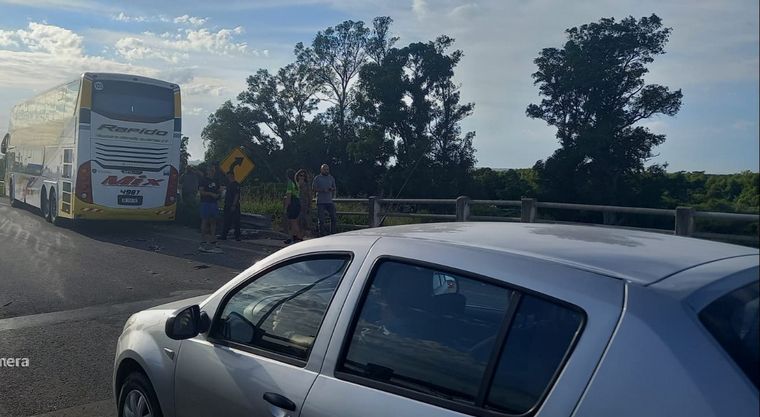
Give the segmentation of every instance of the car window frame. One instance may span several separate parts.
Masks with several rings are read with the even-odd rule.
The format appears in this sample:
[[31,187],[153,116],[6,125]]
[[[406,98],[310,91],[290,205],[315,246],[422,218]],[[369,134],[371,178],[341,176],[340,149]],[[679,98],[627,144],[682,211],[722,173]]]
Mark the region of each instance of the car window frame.
[[325,317],[335,301],[335,296],[343,282],[350,267],[354,260],[355,253],[349,251],[327,251],[323,252],[313,252],[295,255],[276,262],[257,272],[228,290],[218,303],[205,339],[216,347],[222,346],[234,349],[302,368],[306,367],[310,359],[316,339],[309,349],[305,360],[261,348],[224,339],[213,336],[220,322],[222,314],[230,299],[241,290],[274,270],[296,263],[317,259],[336,258],[342,258],[346,261],[343,273],[338,282],[322,317],[317,333],[317,339],[322,331]]
[[[343,336],[333,372],[333,376],[337,379],[375,389],[453,411],[481,417],[528,417],[534,415],[542,406],[567,364],[584,332],[588,319],[586,311],[581,307],[564,300],[495,278],[437,263],[394,255],[382,255],[374,259],[368,274],[364,277],[360,293]],[[350,373],[343,370],[350,345],[372,284],[379,268],[383,263],[391,261],[414,267],[421,267],[444,273],[448,273],[506,289],[512,292],[504,319],[499,328],[491,355],[484,371],[484,377],[478,390],[475,403],[471,405],[447,399]],[[522,299],[526,295],[539,298],[579,313],[581,318],[579,326],[563,357],[537,401],[530,410],[521,414],[512,414],[486,407],[488,395],[491,391],[493,380],[504,348]]]

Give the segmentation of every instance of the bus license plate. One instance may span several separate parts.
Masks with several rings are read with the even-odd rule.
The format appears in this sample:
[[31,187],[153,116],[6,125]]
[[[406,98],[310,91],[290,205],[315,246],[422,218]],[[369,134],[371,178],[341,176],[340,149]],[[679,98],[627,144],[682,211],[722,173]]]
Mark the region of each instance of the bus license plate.
[[122,195],[117,196],[117,201],[118,205],[138,206],[143,204],[143,196],[136,196]]

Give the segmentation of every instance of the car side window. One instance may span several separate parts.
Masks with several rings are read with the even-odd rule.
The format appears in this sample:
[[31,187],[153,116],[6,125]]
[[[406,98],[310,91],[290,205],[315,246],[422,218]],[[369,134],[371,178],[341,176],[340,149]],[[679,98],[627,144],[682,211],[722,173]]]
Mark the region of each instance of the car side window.
[[[467,283],[467,289],[457,293],[440,291],[439,278],[444,276],[431,269],[392,262],[383,262],[376,271],[352,338],[344,364],[346,371],[401,387],[467,403],[474,401],[501,323],[508,307],[510,290],[481,283]],[[477,304],[468,304],[468,296],[479,299]],[[467,278],[455,277],[461,283],[471,281]]]
[[699,313],[700,320],[756,387],[760,388],[760,317],[759,313],[760,299],[760,284],[756,281],[729,293],[714,301]]
[[583,321],[583,316],[578,312],[544,299],[529,295],[524,295],[519,304],[500,357],[486,403],[487,407],[511,414],[525,414],[536,406],[553,379],[569,349]]
[[326,257],[314,257],[289,263],[267,272],[236,291],[227,301],[212,328],[211,333],[212,338],[306,361],[332,298],[349,263],[349,256],[328,256]]
[[430,402],[445,406],[485,409],[520,414],[529,411],[539,402],[550,385],[580,328],[582,314],[558,304],[480,279],[401,262],[385,260],[376,267],[350,331],[335,376],[406,396],[430,398]]

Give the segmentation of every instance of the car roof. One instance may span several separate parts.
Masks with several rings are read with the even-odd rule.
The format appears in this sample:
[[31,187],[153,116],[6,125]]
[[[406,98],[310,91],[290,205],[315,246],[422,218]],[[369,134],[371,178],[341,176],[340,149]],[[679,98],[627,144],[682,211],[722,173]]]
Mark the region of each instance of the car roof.
[[758,254],[757,249],[735,245],[658,233],[611,227],[529,223],[479,222],[459,222],[455,223],[434,223],[372,228],[349,232],[347,234],[436,241],[444,244],[459,245],[528,256],[559,263],[643,285],[648,285],[681,271],[700,265],[728,258]]

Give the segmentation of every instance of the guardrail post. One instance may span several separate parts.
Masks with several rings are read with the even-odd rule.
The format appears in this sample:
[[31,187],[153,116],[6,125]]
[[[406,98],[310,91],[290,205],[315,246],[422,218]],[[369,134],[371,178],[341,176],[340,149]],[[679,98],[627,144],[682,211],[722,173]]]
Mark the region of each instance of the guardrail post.
[[521,198],[521,222],[526,222],[531,223],[535,222],[536,214],[536,199],[532,198]]
[[691,236],[694,231],[694,209],[690,207],[677,207],[675,215],[675,234],[679,236]]
[[470,216],[470,198],[466,196],[459,196],[456,200],[456,221],[461,222],[468,221]]
[[368,204],[369,226],[372,228],[380,226],[381,220],[380,216],[381,210],[381,204],[380,206],[381,199],[375,196],[368,197]]

